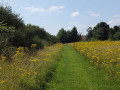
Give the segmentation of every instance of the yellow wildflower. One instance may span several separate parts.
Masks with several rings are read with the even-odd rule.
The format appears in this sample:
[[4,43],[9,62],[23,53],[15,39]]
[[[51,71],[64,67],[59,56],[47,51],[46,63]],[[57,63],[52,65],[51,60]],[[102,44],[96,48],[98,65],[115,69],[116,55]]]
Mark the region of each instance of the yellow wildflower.
[[0,70],[2,70],[2,67],[0,67]]
[[2,57],[3,62],[7,57]]
[[4,83],[5,82],[7,81],[1,81],[0,84]]
[[29,60],[32,62],[37,62],[37,60]]
[[31,47],[36,47],[37,44],[32,44]]

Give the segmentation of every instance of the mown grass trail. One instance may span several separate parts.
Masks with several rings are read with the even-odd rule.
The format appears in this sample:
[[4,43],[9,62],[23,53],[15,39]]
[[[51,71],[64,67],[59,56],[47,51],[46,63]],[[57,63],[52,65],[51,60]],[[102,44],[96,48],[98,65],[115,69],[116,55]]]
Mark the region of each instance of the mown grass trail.
[[112,82],[108,82],[108,78],[106,78],[106,76],[105,72],[102,72],[100,71],[92,65],[91,64],[84,56],[80,55],[77,51],[72,48],[72,46],[64,45],[64,48],[62,52],[61,59],[56,70],[54,77],[49,83],[47,89],[48,90],[116,90],[119,88],[117,86],[112,84]]

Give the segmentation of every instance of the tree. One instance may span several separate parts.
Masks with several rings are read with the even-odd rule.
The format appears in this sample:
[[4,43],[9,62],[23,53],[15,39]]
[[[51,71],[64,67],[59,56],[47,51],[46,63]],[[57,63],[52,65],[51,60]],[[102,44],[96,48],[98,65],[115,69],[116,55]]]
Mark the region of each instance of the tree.
[[79,32],[78,37],[79,41],[83,40],[82,39],[82,34],[80,33]]
[[77,29],[75,26],[74,26],[72,30],[71,31],[71,38],[72,36],[71,41],[74,42],[78,42],[79,40]]
[[19,14],[13,13],[13,12],[10,6],[5,6],[7,7],[0,6],[0,22],[2,22],[8,26],[11,27],[15,27],[15,29],[23,29],[25,26],[23,19],[21,18]]
[[114,35],[115,40],[120,40],[120,31],[119,31],[115,34]]
[[69,30],[65,33],[67,33],[67,43],[68,43],[72,42],[72,38],[71,31]]
[[86,37],[86,40],[89,41],[93,38],[93,32],[92,27],[89,27],[87,30],[88,33]]
[[117,26],[116,30],[114,26],[114,31],[116,31],[114,35],[113,36],[114,40],[120,40],[120,28],[118,27]]
[[93,37],[98,40],[103,40],[101,41],[106,40],[108,39],[109,28],[109,25],[108,24],[104,22],[101,22],[99,23],[94,27],[93,32]]
[[66,43],[67,41],[67,35],[66,31],[62,28],[63,29],[60,29],[57,35],[58,41],[62,43]]

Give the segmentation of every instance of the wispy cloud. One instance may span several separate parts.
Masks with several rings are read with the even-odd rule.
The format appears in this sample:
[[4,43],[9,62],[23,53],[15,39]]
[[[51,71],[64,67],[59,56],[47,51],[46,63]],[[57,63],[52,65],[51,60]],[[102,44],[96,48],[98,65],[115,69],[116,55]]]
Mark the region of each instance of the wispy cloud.
[[74,17],[79,16],[80,13],[78,12],[73,12],[71,15],[71,17]]
[[107,23],[112,27],[116,25],[120,25],[120,19],[113,19],[115,20],[111,20],[107,22]]
[[24,9],[30,12],[30,13],[34,13],[38,12],[42,13],[47,12],[51,12],[56,11],[60,12],[61,11],[59,10],[64,8],[64,6],[52,6],[47,9],[41,8],[37,8],[33,6],[31,7],[27,7]]
[[99,17],[101,15],[97,13],[91,13],[90,15],[95,17]]
[[64,8],[64,6],[51,6],[49,9],[50,12],[56,11]]
[[87,11],[87,14],[88,12],[90,16],[96,17],[100,17],[101,15],[98,13],[93,12],[91,11]]
[[115,18],[120,18],[120,15],[118,14],[114,15]]
[[27,10],[31,12],[31,13],[40,12],[45,12],[46,10],[42,8],[38,8],[31,6],[33,7],[26,7],[25,10]]

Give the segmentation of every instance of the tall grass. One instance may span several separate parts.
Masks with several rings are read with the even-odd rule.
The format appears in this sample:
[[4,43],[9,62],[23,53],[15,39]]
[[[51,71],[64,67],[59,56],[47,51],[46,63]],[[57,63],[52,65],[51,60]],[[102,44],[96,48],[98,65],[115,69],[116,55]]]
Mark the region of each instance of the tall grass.
[[[47,82],[50,78],[51,73],[54,69],[55,63],[57,56],[61,50],[62,48],[62,44],[55,44],[55,45],[47,47],[46,47],[42,50],[38,50],[38,51],[33,53],[32,54],[26,53],[27,51],[29,52],[27,48],[19,47],[16,52],[16,53],[12,58],[12,62],[7,62],[8,57],[2,57],[2,59],[0,61],[0,90],[37,90],[44,89],[45,86]],[[34,43],[31,47],[35,47]]]

